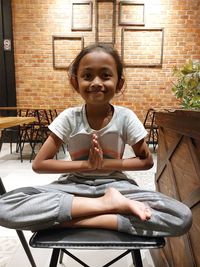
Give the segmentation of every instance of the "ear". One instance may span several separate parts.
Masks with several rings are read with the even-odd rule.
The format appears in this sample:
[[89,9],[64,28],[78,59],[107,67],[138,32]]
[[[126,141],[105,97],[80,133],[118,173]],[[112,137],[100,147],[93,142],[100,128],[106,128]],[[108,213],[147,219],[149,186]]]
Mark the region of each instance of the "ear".
[[70,79],[70,82],[74,89],[78,92],[79,92],[79,88],[77,78],[72,76]]
[[124,78],[122,78],[118,81],[117,85],[116,90],[117,93],[121,91],[123,87],[125,79],[124,81]]

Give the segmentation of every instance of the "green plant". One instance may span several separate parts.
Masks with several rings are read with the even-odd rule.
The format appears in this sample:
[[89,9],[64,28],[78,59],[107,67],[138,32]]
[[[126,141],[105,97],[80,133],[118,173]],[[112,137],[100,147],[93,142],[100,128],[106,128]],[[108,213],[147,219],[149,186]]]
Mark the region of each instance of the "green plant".
[[181,68],[173,67],[173,76],[174,74],[178,78],[177,82],[173,85],[172,91],[173,91],[177,99],[180,99],[182,107],[188,109],[200,109],[200,61],[196,61],[188,60]]

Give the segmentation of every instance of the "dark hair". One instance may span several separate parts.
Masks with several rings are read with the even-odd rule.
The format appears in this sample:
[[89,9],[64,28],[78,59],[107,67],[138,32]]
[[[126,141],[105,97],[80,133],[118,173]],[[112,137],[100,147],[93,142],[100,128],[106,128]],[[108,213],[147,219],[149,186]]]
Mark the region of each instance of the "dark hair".
[[123,65],[120,57],[119,54],[116,49],[111,46],[113,45],[102,43],[97,43],[88,46],[82,49],[81,51],[72,62],[69,69],[69,77],[77,77],[77,73],[81,59],[87,54],[94,51],[102,51],[106,53],[111,55],[114,59],[116,63],[118,78],[118,80],[119,82],[123,75]]

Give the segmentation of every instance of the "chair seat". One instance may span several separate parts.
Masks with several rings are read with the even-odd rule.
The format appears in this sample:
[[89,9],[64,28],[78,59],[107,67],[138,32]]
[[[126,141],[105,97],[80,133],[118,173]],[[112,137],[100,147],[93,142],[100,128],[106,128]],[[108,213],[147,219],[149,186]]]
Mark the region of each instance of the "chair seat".
[[68,228],[64,229],[42,230],[34,233],[30,240],[30,244],[32,247],[47,248],[57,248],[80,249],[135,249],[156,248],[163,247],[165,244],[164,238],[160,237],[153,237],[135,236],[128,234],[110,230],[100,229],[74,228],[73,229]]

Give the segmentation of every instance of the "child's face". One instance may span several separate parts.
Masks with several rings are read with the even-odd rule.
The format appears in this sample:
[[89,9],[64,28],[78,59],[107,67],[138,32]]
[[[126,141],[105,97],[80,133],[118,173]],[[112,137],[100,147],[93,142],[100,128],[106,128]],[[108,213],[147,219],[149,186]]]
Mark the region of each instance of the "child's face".
[[115,60],[111,55],[102,51],[94,51],[87,54],[81,59],[78,70],[77,75],[78,88],[76,88],[80,94],[87,104],[97,105],[101,105],[106,104],[112,99],[116,92],[118,81],[117,69]]

